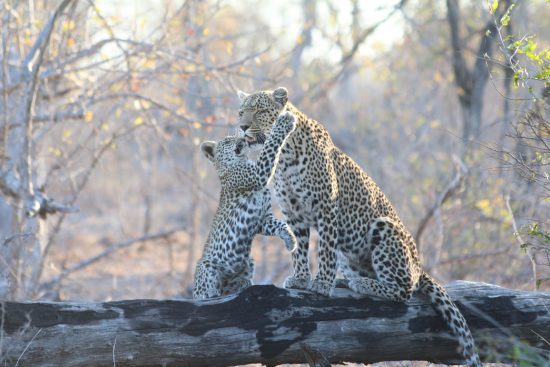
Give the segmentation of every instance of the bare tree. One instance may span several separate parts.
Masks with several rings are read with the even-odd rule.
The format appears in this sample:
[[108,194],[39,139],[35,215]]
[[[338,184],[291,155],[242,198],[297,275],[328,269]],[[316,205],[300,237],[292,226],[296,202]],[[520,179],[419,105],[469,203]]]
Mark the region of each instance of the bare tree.
[[38,217],[45,218],[48,214],[60,212],[65,213],[77,211],[75,207],[58,202],[46,196],[36,181],[35,130],[34,126],[36,117],[39,112],[37,99],[41,91],[39,82],[54,29],[72,0],[63,0],[53,11],[36,37],[32,45],[24,55],[20,54],[14,39],[19,31],[19,10],[12,8],[10,2],[5,2],[3,11],[4,25],[2,41],[2,79],[3,101],[2,105],[4,150],[0,175],[0,189],[8,204],[3,213],[10,225],[8,235],[4,232],[0,237],[5,239],[0,249],[0,258],[3,263],[0,278],[0,296],[5,299],[18,298],[26,294],[30,289],[40,262],[42,249],[39,238],[41,224]]
[[[230,124],[215,113],[225,106],[214,107],[212,98],[235,91],[221,82],[234,74],[246,63],[261,55],[262,51],[243,49],[231,63],[219,62],[219,35],[209,35],[210,27],[226,27],[224,23],[208,23],[210,18],[221,9],[218,3],[187,2],[176,8],[166,7],[165,12],[148,40],[129,36],[112,25],[117,21],[106,15],[93,0],[82,2],[63,0],[53,7],[48,3],[5,1],[1,10],[2,24],[2,102],[0,106],[2,148],[0,158],[0,264],[0,299],[19,299],[37,296],[49,256],[58,244],[58,236],[69,214],[78,211],[77,203],[103,159],[117,151],[117,146],[142,131],[147,131],[149,142],[156,141],[144,154],[172,154],[174,144],[166,144],[166,134],[182,136],[187,153],[196,150],[196,139],[213,128],[226,129]],[[163,228],[154,233],[151,212],[154,206],[145,190],[143,225],[137,235],[154,236],[167,230]],[[200,206],[195,202],[196,239],[200,233]],[[182,29],[196,36],[180,39],[178,32]],[[22,22],[29,13],[35,22]],[[189,140],[189,129],[194,131]],[[247,75],[238,78],[255,78]]]
[[[475,56],[474,62],[472,68],[468,67],[465,55],[467,49],[464,44],[461,34],[461,25],[462,20],[458,0],[447,0],[447,17],[450,30],[452,53],[452,63],[455,79],[455,83],[458,90],[457,92],[462,114],[462,138],[466,143],[471,139],[477,139],[480,137],[482,125],[482,116],[484,100],[484,92],[489,76],[487,61],[493,57],[495,47],[493,38],[495,37],[497,29],[493,19],[488,20],[485,26],[477,32],[481,35]],[[501,4],[500,9],[507,9],[505,4]],[[507,1],[508,5],[511,1]]]

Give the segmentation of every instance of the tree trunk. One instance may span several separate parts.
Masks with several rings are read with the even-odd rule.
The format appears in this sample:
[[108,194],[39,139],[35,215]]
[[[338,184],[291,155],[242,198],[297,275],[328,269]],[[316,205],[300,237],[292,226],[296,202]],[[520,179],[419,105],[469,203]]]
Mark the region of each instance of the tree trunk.
[[[51,36],[59,18],[73,0],[63,0],[55,7],[44,26],[39,31],[32,45],[24,57],[20,56],[18,41],[10,40],[23,34],[10,12],[6,11],[2,31],[2,53],[0,57],[2,61],[1,77],[2,85],[2,96],[0,107],[3,149],[0,149],[0,195],[7,199],[1,198],[0,220],[11,223],[0,227],[0,299],[22,299],[31,297],[41,273],[43,251],[39,236],[43,223],[36,216],[45,218],[46,214],[57,212],[70,212],[74,210],[47,198],[36,186],[35,139],[33,125],[34,113],[40,81],[40,71],[44,55],[49,46]],[[26,8],[29,20],[34,18],[34,6],[32,0]],[[10,92],[9,84],[16,86],[22,84]]]
[[[456,341],[443,321],[435,312],[426,297],[416,296],[407,305],[359,296],[346,289],[337,289],[334,297],[329,298],[303,291],[286,290],[271,286],[253,286],[238,295],[206,301],[174,300],[132,300],[94,304],[26,302],[22,303],[4,303],[3,308],[3,353],[0,357],[0,364],[27,366],[223,366],[256,363],[271,365],[306,362],[304,351],[309,355],[320,353],[330,362],[346,361],[367,363],[396,360],[426,360],[439,363],[461,363]],[[483,359],[494,361],[498,353],[490,353],[490,345],[503,349],[502,357],[510,356],[511,344],[526,341],[548,351],[550,346],[545,340],[550,340],[550,293],[515,291],[487,284],[460,281],[449,285],[448,290],[470,325]]]
[[[483,31],[476,54],[475,62],[471,68],[469,68],[465,59],[464,55],[466,48],[461,38],[460,31],[460,23],[465,21],[461,18],[459,9],[458,0],[447,0],[447,19],[449,24],[452,50],[452,63],[458,97],[461,109],[463,123],[462,130],[462,137],[466,145],[472,139],[479,139],[482,128],[482,119],[484,91],[489,77],[489,72],[486,60],[492,58],[494,48],[493,45],[493,38],[497,30],[493,20],[488,21]],[[503,12],[506,9],[502,5],[497,11]]]

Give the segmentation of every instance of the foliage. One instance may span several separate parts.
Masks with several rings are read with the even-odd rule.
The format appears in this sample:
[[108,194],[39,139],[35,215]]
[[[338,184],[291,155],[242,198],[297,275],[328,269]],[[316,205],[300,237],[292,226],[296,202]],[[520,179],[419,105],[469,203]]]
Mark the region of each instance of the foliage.
[[519,367],[543,366],[547,366],[550,361],[546,355],[545,351],[537,349],[525,343],[521,342],[516,342],[510,352],[510,359],[516,362]]
[[[512,12],[516,6],[516,3],[512,3],[506,10],[504,14],[498,22],[500,25],[498,31],[506,50],[503,51],[514,72],[513,77],[513,83],[516,88],[521,84],[524,87],[528,88],[529,92],[534,95],[534,87],[528,81],[534,81],[543,82],[545,86],[550,86],[550,49],[548,46],[541,49],[536,41],[536,34],[525,34],[520,37],[510,34],[502,38],[502,28],[509,26]],[[492,15],[498,6],[498,1],[495,0],[488,8]],[[526,57],[525,61],[518,58],[519,54]]]
[[[547,142],[550,135],[550,114],[544,111],[550,111],[550,99],[548,93],[550,89],[550,48],[546,47],[539,48],[536,35],[532,33],[516,36],[512,34],[502,37],[503,27],[510,27],[511,14],[515,7],[515,3],[510,5],[499,22],[498,33],[503,47],[501,48],[509,67],[513,70],[513,84],[516,88],[520,86],[528,91],[533,98],[533,106],[518,123],[513,123],[514,133],[511,137],[516,143],[515,152],[506,151],[505,156],[518,173],[531,185],[537,185],[541,190],[543,201],[550,201],[550,148]],[[536,221],[524,226],[521,230],[524,234],[524,239],[517,233],[522,249],[528,256],[532,264],[535,289],[539,288],[544,281],[550,281],[550,278],[539,275],[538,266],[550,267],[550,234],[544,227],[549,223]],[[530,81],[542,82],[542,91],[539,96]],[[494,5],[499,6],[496,0],[489,8],[490,13],[494,13]]]

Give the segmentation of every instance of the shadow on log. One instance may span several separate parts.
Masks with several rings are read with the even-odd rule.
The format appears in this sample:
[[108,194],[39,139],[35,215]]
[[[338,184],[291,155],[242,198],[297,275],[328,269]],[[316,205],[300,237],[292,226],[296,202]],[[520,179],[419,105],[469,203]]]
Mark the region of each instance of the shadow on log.
[[[0,366],[22,366],[222,366],[258,363],[273,365],[284,363],[306,363],[304,348],[322,353],[323,358],[333,363],[346,361],[367,363],[396,360],[425,360],[442,363],[461,363],[455,340],[441,318],[434,311],[427,298],[415,296],[407,305],[359,296],[345,289],[337,289],[334,297],[328,298],[305,291],[289,291],[269,285],[251,287],[238,295],[200,302],[187,300],[132,300],[91,304],[31,302],[2,304],[2,329],[0,345]],[[448,285],[447,289],[468,321],[483,359],[487,358],[487,348],[497,346],[508,353],[511,343],[526,342],[543,351],[550,349],[550,293],[515,291],[487,284],[459,281]]]

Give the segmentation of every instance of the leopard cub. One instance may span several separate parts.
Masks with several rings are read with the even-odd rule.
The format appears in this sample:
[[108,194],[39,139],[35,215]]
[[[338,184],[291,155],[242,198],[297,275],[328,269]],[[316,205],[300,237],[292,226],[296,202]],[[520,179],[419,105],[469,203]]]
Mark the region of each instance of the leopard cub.
[[254,264],[250,256],[252,240],[256,234],[281,237],[289,251],[293,252],[297,245],[296,239],[291,229],[285,222],[274,217],[271,210],[271,196],[267,186],[273,176],[281,150],[287,138],[294,130],[296,125],[294,115],[286,112],[279,116],[256,162],[247,159],[249,145],[245,137],[229,136],[216,143],[209,141],[201,143],[201,151],[214,165],[222,186],[218,208],[214,217],[201,259],[197,263],[194,282],[193,299],[204,299],[238,292],[252,284]]

